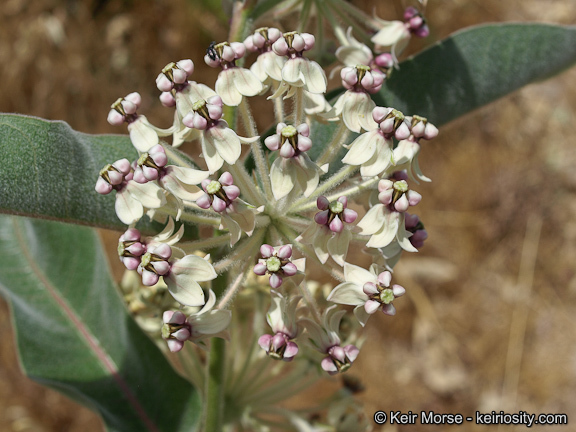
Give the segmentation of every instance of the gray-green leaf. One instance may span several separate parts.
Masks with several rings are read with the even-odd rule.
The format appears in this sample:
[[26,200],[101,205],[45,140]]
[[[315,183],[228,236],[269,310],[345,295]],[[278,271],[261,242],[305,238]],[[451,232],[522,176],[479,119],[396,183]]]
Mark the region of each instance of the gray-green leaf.
[[155,345],[142,332],[128,314],[110,278],[108,266],[96,234],[92,229],[52,222],[5,216],[0,216],[0,290],[10,303],[22,368],[29,377],[62,392],[101,414],[110,430],[123,431],[190,431],[196,429],[201,409],[198,392],[186,381],[177,375]]

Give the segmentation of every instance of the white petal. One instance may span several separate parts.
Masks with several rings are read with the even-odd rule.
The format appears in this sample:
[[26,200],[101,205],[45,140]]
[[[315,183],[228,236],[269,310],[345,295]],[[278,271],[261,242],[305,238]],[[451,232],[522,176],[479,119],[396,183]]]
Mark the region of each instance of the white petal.
[[249,70],[247,69],[237,67],[230,69],[233,74],[234,83],[237,89],[242,95],[247,96],[254,96],[262,92],[263,88],[262,84],[258,77]]
[[189,317],[188,321],[190,322],[194,333],[207,334],[212,335],[220,332],[224,330],[229,326],[231,319],[231,311],[227,310],[214,310],[201,315]]
[[205,301],[205,297],[201,287],[194,279],[193,277],[187,274],[174,274],[172,271],[168,276],[164,277],[165,282],[171,294],[175,300],[184,305],[189,306],[202,306]]
[[[222,99],[223,103],[229,106],[238,106],[241,102],[243,97],[236,87],[234,82],[234,78],[233,69],[228,69],[220,72],[218,78],[216,82],[215,87],[217,93]],[[259,84],[261,82],[258,80]]]
[[332,236],[330,230],[323,226],[319,226],[318,224],[314,223],[318,228],[313,243],[314,250],[318,258],[322,264],[326,263],[330,255],[327,245]]
[[377,232],[381,229],[385,222],[385,217],[384,213],[385,209],[383,204],[377,204],[371,208],[357,225],[357,227],[361,229],[361,234],[365,235],[369,235],[373,234]]
[[154,183],[150,182],[144,184],[140,184],[132,180],[126,185],[126,189],[132,197],[139,201],[145,207],[154,209],[163,206],[166,202],[164,191]]
[[358,305],[363,304],[369,299],[362,291],[356,283],[350,282],[344,282],[334,288],[332,292],[328,295],[327,300],[336,303],[348,305]]
[[239,139],[235,132],[227,126],[226,121],[219,121],[217,125],[207,130],[204,136],[213,144],[221,158],[231,165],[235,164],[241,154],[241,144]]
[[300,87],[304,86],[304,81],[301,72],[302,63],[306,61],[306,60],[300,57],[293,59],[288,59],[283,67],[282,72],[282,79],[286,82],[293,86]]
[[191,168],[180,167],[172,165],[169,166],[164,169],[169,173],[173,173],[177,178],[184,183],[191,185],[197,185],[201,183],[204,179],[208,178],[209,174],[207,171],[198,170]]
[[273,193],[276,200],[278,200],[284,197],[290,193],[294,187],[294,180],[290,174],[291,170],[282,157],[278,157],[271,166],[270,177]]
[[396,236],[398,232],[399,222],[399,213],[391,213],[385,216],[385,222],[381,230],[377,233],[373,235],[367,243],[366,247],[373,247],[378,248],[387,246],[393,241]]
[[150,127],[145,117],[141,115],[137,120],[129,124],[128,128],[130,135],[131,142],[138,151],[142,152],[146,152],[159,143],[159,139],[158,134]]
[[378,146],[386,144],[383,136],[376,131],[371,131],[361,135],[352,142],[349,150],[341,162],[351,165],[360,165],[368,161],[374,154]]
[[225,214],[221,214],[221,225],[223,229],[227,229],[229,232],[231,237],[230,240],[230,245],[233,246],[240,240],[242,233],[240,227],[236,221],[232,219],[229,215]]
[[358,305],[354,310],[354,314],[358,320],[360,324],[364,327],[367,321],[370,316],[371,315],[366,312],[364,305]]
[[202,135],[202,154],[207,164],[208,168],[210,174],[212,174],[221,168],[224,162],[222,158],[218,153],[213,143],[211,135],[204,133]]
[[301,70],[301,74],[304,78],[305,85],[305,89],[310,92],[313,93],[321,94],[326,92],[327,84],[327,79],[323,69],[319,64],[313,61],[308,60],[302,64]]
[[350,230],[345,229],[341,232],[336,234],[329,240],[327,244],[329,253],[332,257],[340,266],[344,266],[345,259],[352,236]]
[[115,209],[117,215],[120,220],[125,224],[129,225],[139,220],[143,215],[143,207],[141,203],[137,200],[133,198],[127,190],[122,190],[116,194]]
[[160,184],[167,190],[175,196],[182,200],[189,201],[194,201],[204,194],[203,190],[196,186],[182,183],[173,175],[164,175],[160,181]]
[[383,23],[380,30],[370,39],[375,44],[384,47],[391,46],[397,43],[403,38],[409,38],[410,34],[405,25],[402,21],[380,21]]
[[344,273],[346,281],[354,283],[358,286],[358,289],[362,292],[362,288],[365,283],[370,282],[375,283],[377,280],[376,276],[369,271],[361,267],[347,263],[344,263]]
[[194,278],[194,280],[201,282],[215,279],[217,275],[212,265],[206,260],[195,255],[188,255],[176,262],[172,265],[171,272],[178,275],[189,275]]
[[377,146],[375,151],[371,158],[362,165],[360,172],[362,177],[372,177],[378,175],[393,166],[392,159],[393,154],[391,148],[391,146],[384,138]]

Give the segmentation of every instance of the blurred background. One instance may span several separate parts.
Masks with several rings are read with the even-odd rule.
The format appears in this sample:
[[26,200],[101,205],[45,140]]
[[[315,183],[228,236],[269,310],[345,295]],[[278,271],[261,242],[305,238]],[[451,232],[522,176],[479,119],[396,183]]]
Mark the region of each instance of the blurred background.
[[[365,329],[368,342],[348,375],[363,379],[364,391],[357,394],[370,418],[376,410],[474,414],[494,410],[576,414],[576,195],[576,152],[573,126],[576,122],[576,68],[550,80],[530,86],[441,128],[440,137],[423,145],[420,162],[423,172],[434,181],[414,188],[425,197],[417,209],[430,235],[422,253],[403,257],[396,270],[398,282],[407,288],[407,296],[396,302],[398,313],[394,319],[377,314]],[[92,133],[125,133],[105,122],[110,103],[134,90],[143,94],[142,112],[158,127],[171,125],[172,111],[161,107],[154,81],[161,68],[171,61],[192,57],[197,67],[193,79],[212,86],[217,75],[201,62],[209,42],[226,40],[228,28],[219,2],[172,0],[85,0],[3,0],[0,10],[0,100],[0,111],[28,114],[67,122],[76,130]],[[0,310],[0,431],[103,431],[99,417],[57,393],[36,384],[23,376],[18,367],[8,309],[2,300]],[[427,15],[432,33],[429,39],[410,44],[411,54],[461,28],[486,22],[535,21],[563,24],[576,24],[576,9],[573,0],[430,0]],[[404,6],[399,0],[351,2],[385,19],[400,19]],[[409,426],[376,428],[386,432],[412,430]],[[102,233],[115,249],[118,233]],[[525,430],[525,426],[505,426],[506,431]],[[538,430],[558,430],[558,426],[538,427]],[[326,386],[340,386],[337,378]]]

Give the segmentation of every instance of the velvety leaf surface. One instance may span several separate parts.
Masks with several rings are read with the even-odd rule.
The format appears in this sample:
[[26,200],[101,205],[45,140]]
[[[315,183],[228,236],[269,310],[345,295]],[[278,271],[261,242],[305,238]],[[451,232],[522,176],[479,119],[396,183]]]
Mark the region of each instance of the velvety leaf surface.
[[198,393],[189,383],[176,374],[156,346],[139,328],[127,313],[120,297],[109,275],[108,266],[96,234],[92,229],[53,222],[6,216],[0,216],[0,290],[10,303],[22,368],[30,378],[64,393],[101,414],[110,430],[121,431],[194,431],[200,415],[200,402]]
[[400,70],[394,72],[379,94],[373,97],[379,106],[391,106],[409,115],[416,114],[426,117],[438,126],[446,123],[464,114],[504,96],[530,83],[547,78],[560,72],[576,63],[576,27],[541,24],[493,24],[474,27],[460,31],[400,64]]

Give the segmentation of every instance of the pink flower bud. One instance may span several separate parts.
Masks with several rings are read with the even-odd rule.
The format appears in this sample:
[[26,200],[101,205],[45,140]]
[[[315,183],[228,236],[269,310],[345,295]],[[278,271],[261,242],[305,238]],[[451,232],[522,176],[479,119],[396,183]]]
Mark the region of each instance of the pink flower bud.
[[103,195],[109,194],[112,190],[113,189],[112,185],[107,182],[101,177],[100,176],[97,180],[95,187],[96,192]]
[[266,264],[264,263],[258,263],[254,266],[253,270],[255,274],[262,276],[266,274],[267,268]]
[[144,270],[143,272],[142,270],[142,281],[143,285],[148,286],[152,286],[158,283],[159,277],[160,276],[152,272]]
[[124,123],[125,117],[119,113],[119,112],[114,109],[112,109],[111,111],[110,109],[107,119],[108,123],[115,126],[118,126]]
[[274,248],[271,246],[267,244],[265,244],[261,246],[260,251],[262,257],[265,258],[270,258],[274,253]]
[[169,80],[167,76],[163,73],[161,73],[157,76],[156,80],[156,84],[158,89],[163,92],[168,92],[172,90],[173,86],[173,82]]
[[342,220],[347,223],[352,223],[357,219],[358,215],[356,211],[349,209],[345,209],[342,213]]
[[329,226],[330,230],[334,232],[339,233],[343,230],[344,226],[342,222],[338,216],[335,216],[333,220],[330,222]]
[[271,287],[275,289],[280,287],[282,285],[283,279],[276,273],[272,273],[270,276],[269,283]]
[[298,271],[296,266],[292,263],[288,263],[282,267],[282,271],[283,270],[285,275],[287,276],[291,276],[295,275]]
[[196,200],[196,204],[201,208],[205,209],[209,209],[211,205],[210,196],[207,194],[205,194],[201,196]]
[[379,274],[377,279],[379,284],[385,287],[387,287],[390,285],[392,276],[390,271],[385,271]]
[[366,295],[371,296],[378,293],[378,290],[375,284],[371,282],[366,282],[363,286],[363,291]]
[[314,217],[315,222],[319,224],[320,225],[324,225],[328,222],[329,214],[329,210],[325,210],[316,214]]
[[221,184],[225,186],[229,186],[233,185],[233,177],[230,173],[226,171],[220,176],[218,180]]
[[223,186],[222,188],[230,201],[233,201],[238,198],[240,194],[240,190],[237,186],[233,185],[229,186]]
[[323,210],[327,210],[329,207],[329,200],[324,196],[319,196],[317,199],[317,205],[318,209]]
[[181,60],[176,63],[178,67],[184,70],[187,74],[189,77],[194,71],[194,64],[192,60],[188,59],[183,59],[185,60]]
[[220,213],[221,212],[225,211],[227,206],[226,202],[217,196],[213,196],[212,207],[215,211]]
[[289,245],[285,245],[281,247],[280,247],[277,253],[277,256],[282,259],[287,259],[291,257],[292,253],[292,247]]
[[163,106],[168,107],[173,107],[176,105],[176,101],[170,92],[163,92],[160,96],[159,98]]

